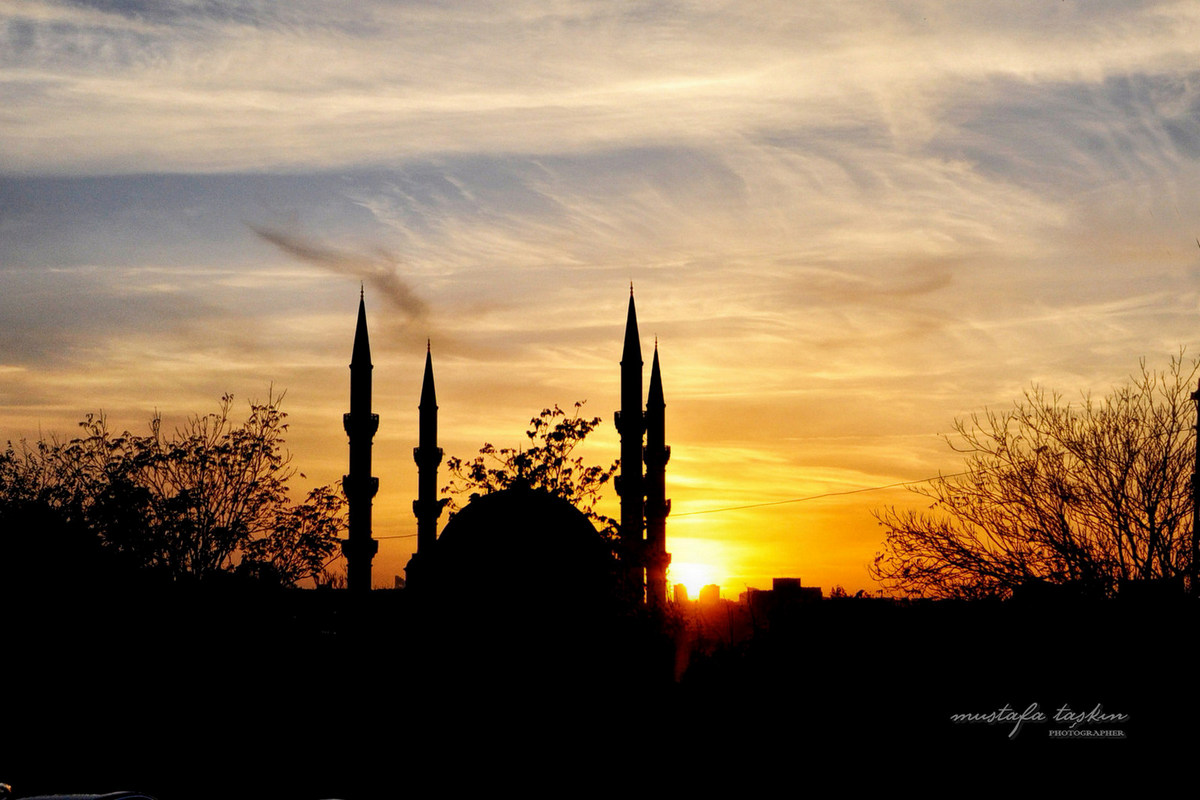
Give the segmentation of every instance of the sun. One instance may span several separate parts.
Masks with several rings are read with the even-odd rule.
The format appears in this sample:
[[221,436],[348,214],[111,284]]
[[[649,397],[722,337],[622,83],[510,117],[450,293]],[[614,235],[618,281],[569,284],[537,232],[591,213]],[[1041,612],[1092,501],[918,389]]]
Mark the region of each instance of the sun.
[[688,598],[692,600],[698,598],[701,588],[706,585],[717,583],[717,570],[712,566],[704,563],[684,561],[680,562],[672,562],[668,568],[667,579],[669,585],[682,584],[686,587]]

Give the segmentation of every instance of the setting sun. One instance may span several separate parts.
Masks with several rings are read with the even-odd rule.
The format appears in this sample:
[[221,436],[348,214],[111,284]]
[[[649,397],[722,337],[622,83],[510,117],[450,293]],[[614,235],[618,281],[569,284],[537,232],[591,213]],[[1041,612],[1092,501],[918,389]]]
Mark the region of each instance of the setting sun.
[[682,584],[686,587],[688,599],[693,600],[699,596],[700,589],[704,586],[718,582],[718,573],[715,567],[708,564],[684,561],[672,563],[668,571],[667,579],[669,584],[674,585]]

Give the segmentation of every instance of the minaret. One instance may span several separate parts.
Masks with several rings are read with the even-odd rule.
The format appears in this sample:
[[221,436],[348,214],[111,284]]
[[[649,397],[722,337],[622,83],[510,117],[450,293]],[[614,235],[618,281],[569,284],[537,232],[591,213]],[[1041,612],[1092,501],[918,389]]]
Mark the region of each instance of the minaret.
[[447,501],[437,499],[438,468],[443,458],[443,450],[437,446],[437,406],[430,347],[428,342],[421,395],[419,403],[419,444],[413,451],[414,460],[418,468],[418,499],[413,502],[413,510],[418,522],[417,551],[406,572],[411,586],[414,577],[421,583],[423,568],[416,565],[430,560],[437,537],[437,521]]
[[342,549],[347,561],[347,586],[352,593],[370,592],[372,559],[378,549],[378,542],[372,538],[372,502],[378,488],[378,479],[372,476],[372,441],[378,427],[378,415],[372,413],[372,368],[363,294],[360,287],[360,302],[351,362],[350,411],[344,415],[344,428],[349,438],[349,474],[343,477],[343,488],[349,506],[348,539],[342,542]]
[[671,559],[666,551],[665,536],[666,517],[670,514],[671,501],[665,497],[665,468],[670,456],[670,447],[665,444],[665,407],[659,363],[658,348],[656,339],[646,407],[646,444],[644,456],[646,467],[646,539],[647,601],[654,608],[664,608],[666,603],[666,571]]
[[624,558],[629,560],[624,572],[624,580],[630,597],[640,602],[644,594],[643,505],[645,494],[642,470],[642,449],[645,421],[642,409],[642,372],[643,364],[633,296],[633,288],[631,283],[627,320],[621,365],[621,409],[615,413],[615,423],[620,436],[621,467],[616,486],[620,499],[620,537]]

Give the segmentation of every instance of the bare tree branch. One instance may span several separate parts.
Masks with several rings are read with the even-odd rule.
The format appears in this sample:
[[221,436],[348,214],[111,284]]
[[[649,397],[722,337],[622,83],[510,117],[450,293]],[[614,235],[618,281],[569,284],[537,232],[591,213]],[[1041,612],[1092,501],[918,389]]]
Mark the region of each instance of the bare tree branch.
[[1061,396],[1034,385],[1008,412],[989,411],[958,422],[948,444],[967,458],[964,475],[943,478],[914,490],[931,500],[928,513],[883,508],[874,514],[887,533],[883,551],[876,556],[871,572],[885,587],[918,596],[1005,596],[1030,580],[1072,585],[1093,595],[1114,595],[1123,580],[1183,579],[1190,574],[1192,529],[1191,485],[1195,447],[1195,409],[1189,395],[1200,361],[1185,362],[1181,352],[1164,371],[1152,371],[1142,361],[1139,374],[1100,400],[1086,394],[1079,403],[1065,402]]

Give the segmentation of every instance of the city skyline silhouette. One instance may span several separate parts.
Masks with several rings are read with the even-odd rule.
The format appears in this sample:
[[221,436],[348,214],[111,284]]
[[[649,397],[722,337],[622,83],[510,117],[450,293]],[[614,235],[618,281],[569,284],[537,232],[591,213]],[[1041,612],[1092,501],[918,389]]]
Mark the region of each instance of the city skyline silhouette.
[[[1048,721],[1025,721],[1015,749],[1048,743],[1058,708],[1130,714],[1127,742],[1170,742],[1173,708],[1191,712],[1196,699],[1163,679],[1186,664],[1178,631],[1193,623],[1178,587],[1196,582],[1184,467],[1191,428],[1171,427],[1169,497],[1095,559],[1074,544],[1078,465],[1042,441],[1020,452],[1063,462],[1034,537],[999,538],[1006,572],[991,584],[960,581],[963,595],[1002,594],[1002,603],[891,602],[904,588],[923,552],[901,522],[952,507],[975,485],[955,425],[1001,418],[1043,390],[1078,408],[1200,353],[1200,18],[1183,4],[976,3],[690,4],[265,4],[25,0],[4,7],[0,129],[0,441],[51,452],[103,424],[128,447],[120,477],[85,514],[18,502],[7,581],[19,728],[2,739],[48,775],[57,720],[144,718],[160,727],[130,735],[167,777],[219,762],[218,748],[173,713],[187,704],[210,729],[237,719],[236,752],[276,736],[270,754],[300,772],[307,746],[351,720],[355,731],[328,750],[339,765],[367,754],[382,765],[417,732],[449,738],[462,718],[516,751],[521,704],[499,688],[507,679],[533,699],[543,730],[568,730],[610,707],[649,720],[747,735],[768,750],[866,735],[883,746],[912,721],[909,740],[995,749],[1001,709],[1037,705]],[[479,639],[421,621],[397,588],[417,548],[451,524],[441,491],[484,444],[519,452],[541,410],[573,410],[600,421],[575,451],[585,465],[642,464],[657,516],[639,568],[653,567],[655,597],[687,587],[687,620],[677,629],[605,609],[556,628],[525,618],[515,646],[500,624]],[[167,440],[228,404],[231,426],[285,395],[288,504],[262,490],[257,545],[189,553],[185,535],[156,550],[151,533],[222,526],[147,512],[169,492],[139,491],[154,435]],[[659,363],[666,427],[635,449],[620,378],[632,282],[645,372],[637,408],[649,411],[651,364]],[[336,496],[348,476],[371,510],[350,552],[372,551],[368,597],[356,615],[346,599]],[[370,318],[371,410],[351,408],[348,377],[359,303]],[[425,364],[436,371],[437,443],[421,441]],[[273,593],[315,561],[329,568],[322,589]],[[83,767],[133,769],[114,735]],[[772,712],[814,722],[795,736],[758,735]],[[157,583],[196,565],[209,575],[194,596]],[[623,520],[613,480],[586,517]],[[524,667],[545,656],[545,679],[569,699],[556,708]],[[580,736],[598,750],[630,734],[624,721]],[[306,560],[287,559],[278,541],[316,531]],[[448,678],[406,646],[445,646]],[[237,649],[258,674],[284,675],[275,695],[239,669]],[[374,436],[349,467],[348,435],[371,427]],[[80,645],[100,659],[91,678],[72,668]],[[453,761],[428,741],[416,749],[430,767]],[[88,737],[70,724],[69,752],[85,751]],[[471,690],[474,658],[495,667]],[[442,456],[431,499],[428,484],[434,449]],[[1126,596],[1093,608],[1091,594]],[[172,672],[200,687],[189,697]]]

